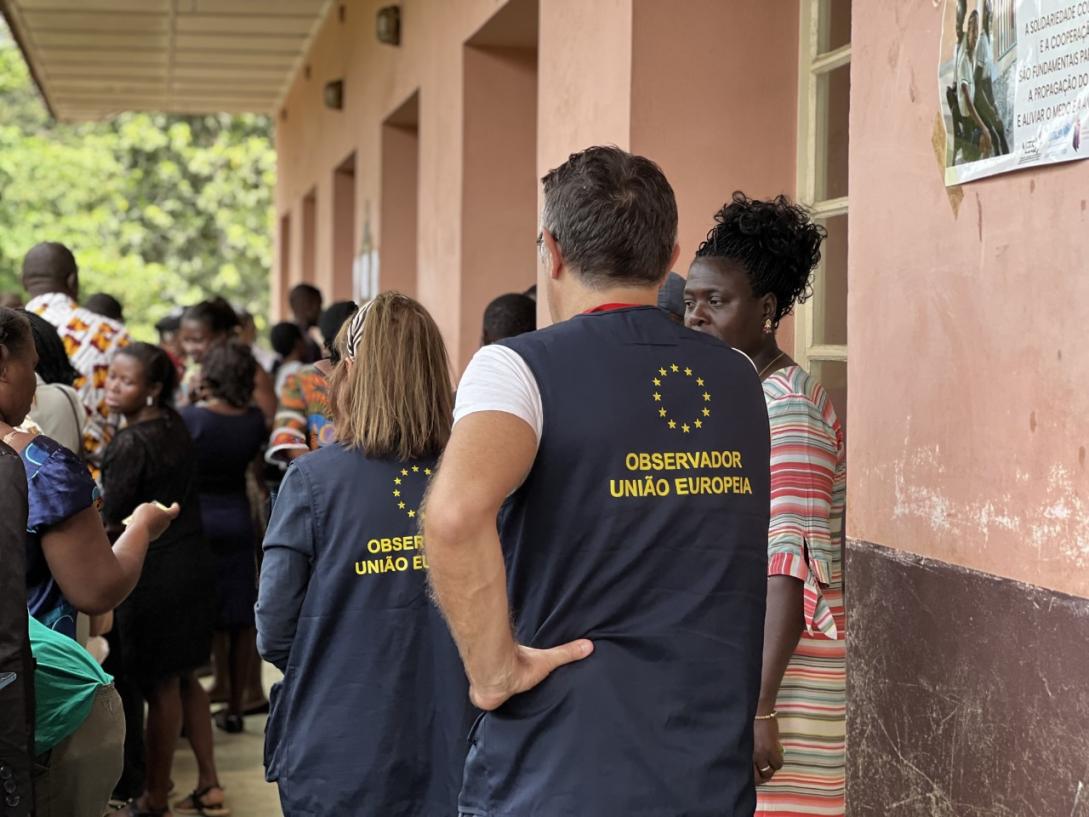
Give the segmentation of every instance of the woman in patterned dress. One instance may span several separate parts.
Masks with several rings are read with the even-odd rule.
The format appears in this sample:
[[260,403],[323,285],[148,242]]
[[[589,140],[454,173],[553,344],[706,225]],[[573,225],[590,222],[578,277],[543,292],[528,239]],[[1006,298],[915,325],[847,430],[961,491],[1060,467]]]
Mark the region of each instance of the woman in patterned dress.
[[279,401],[274,426],[265,457],[268,463],[285,468],[291,461],[308,452],[329,445],[334,441],[335,429],[328,400],[329,378],[340,357],[335,341],[343,326],[359,308],[353,301],[341,301],[333,304],[323,312],[319,320],[319,328],[324,339],[323,359],[286,377]]
[[718,337],[751,357],[762,381],[771,427],[771,504],[767,607],[761,691],[754,728],[754,773],[758,788],[757,815],[842,817],[844,813],[845,625],[842,586],[841,535],[845,488],[844,436],[836,411],[822,386],[777,346],[775,333],[781,319],[810,294],[812,271],[819,259],[824,230],[811,222],[808,213],[781,196],[762,202],[739,193],[714,216],[716,223],[698,249],[685,288],[686,326]]

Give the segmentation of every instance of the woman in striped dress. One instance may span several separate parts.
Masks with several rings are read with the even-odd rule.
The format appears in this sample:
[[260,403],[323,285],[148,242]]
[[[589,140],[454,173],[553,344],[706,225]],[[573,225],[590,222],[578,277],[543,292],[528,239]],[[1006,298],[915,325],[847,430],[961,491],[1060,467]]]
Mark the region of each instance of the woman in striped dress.
[[771,433],[771,501],[767,607],[761,692],[754,727],[754,775],[757,783],[758,815],[844,817],[845,705],[845,622],[842,586],[841,537],[845,490],[844,434],[834,408],[823,387],[776,345],[776,330],[781,319],[809,295],[813,268],[819,260],[824,229],[812,223],[806,211],[781,196],[771,201],[755,201],[737,193],[715,216],[716,223],[696,253],[685,287],[686,326],[718,337],[749,355],[761,378],[768,408]]

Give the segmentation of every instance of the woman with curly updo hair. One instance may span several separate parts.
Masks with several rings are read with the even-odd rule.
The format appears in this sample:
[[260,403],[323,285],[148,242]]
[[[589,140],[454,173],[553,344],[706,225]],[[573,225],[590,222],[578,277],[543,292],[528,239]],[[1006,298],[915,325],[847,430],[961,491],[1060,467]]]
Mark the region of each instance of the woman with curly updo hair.
[[230,635],[228,707],[216,717],[216,724],[230,732],[242,731],[243,700],[256,655],[253,605],[256,600],[256,536],[246,492],[246,472],[268,438],[264,413],[251,403],[258,365],[250,349],[239,341],[231,340],[211,346],[203,355],[201,367],[201,401],[180,411],[197,449],[198,479],[203,525],[217,560],[219,610],[217,628]]
[[685,290],[685,322],[690,328],[716,336],[750,356],[762,380],[771,428],[771,507],[767,603],[761,689],[754,726],[754,773],[758,787],[758,815],[844,815],[845,622],[842,589],[841,539],[845,489],[844,435],[834,408],[823,387],[779,348],[775,334],[781,320],[811,294],[812,271],[819,261],[825,230],[812,222],[807,211],[782,196],[766,201],[751,199],[739,192],[715,216],[715,223],[691,264]]

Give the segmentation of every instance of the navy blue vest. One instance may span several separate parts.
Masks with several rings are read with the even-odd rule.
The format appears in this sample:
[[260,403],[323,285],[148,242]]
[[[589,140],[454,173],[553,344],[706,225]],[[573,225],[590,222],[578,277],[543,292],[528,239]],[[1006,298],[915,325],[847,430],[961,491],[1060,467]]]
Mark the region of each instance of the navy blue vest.
[[314,550],[310,574],[282,684],[276,688],[265,740],[268,778],[279,782],[285,814],[403,815],[407,817],[447,817],[454,813],[473,714],[461,661],[443,618],[430,600],[427,584],[427,559],[417,513],[435,461],[394,462],[373,459],[334,444],[295,460],[279,497],[268,536],[274,540],[285,523],[277,517],[307,507]]
[[595,642],[595,652],[584,661],[559,669],[538,687],[479,719],[473,730],[460,803],[461,812],[492,817],[628,817],[635,815],[739,817],[753,814],[752,721],[759,689],[766,588],[766,544],[769,515],[769,428],[761,385],[750,361],[717,340],[682,328],[657,309],[637,307],[579,316],[553,327],[505,342],[527,362],[540,387],[544,415],[543,434],[533,469],[501,514],[500,528],[517,639],[540,649],[585,636]]

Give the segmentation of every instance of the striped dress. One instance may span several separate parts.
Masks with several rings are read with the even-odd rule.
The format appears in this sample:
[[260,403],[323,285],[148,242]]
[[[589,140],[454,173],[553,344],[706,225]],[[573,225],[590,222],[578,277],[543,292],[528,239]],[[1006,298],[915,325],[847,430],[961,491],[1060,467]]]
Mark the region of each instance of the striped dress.
[[791,366],[772,374],[763,384],[771,427],[771,518],[769,532],[769,575],[793,576],[803,582],[805,628],[785,673],[776,704],[781,741],[784,747],[785,764],[769,783],[758,786],[757,815],[818,815],[844,817],[846,627],[844,611],[841,544],[845,489],[844,435],[831,401],[821,385],[800,367]]

